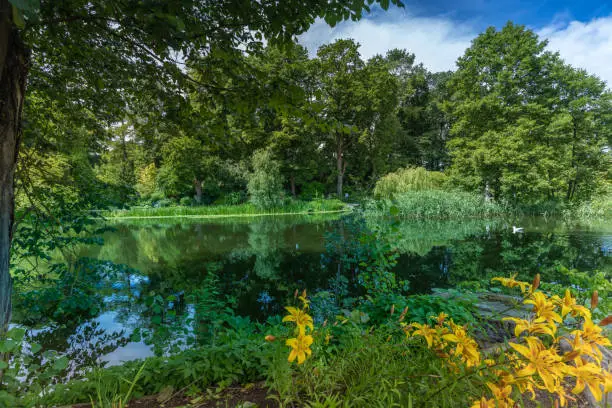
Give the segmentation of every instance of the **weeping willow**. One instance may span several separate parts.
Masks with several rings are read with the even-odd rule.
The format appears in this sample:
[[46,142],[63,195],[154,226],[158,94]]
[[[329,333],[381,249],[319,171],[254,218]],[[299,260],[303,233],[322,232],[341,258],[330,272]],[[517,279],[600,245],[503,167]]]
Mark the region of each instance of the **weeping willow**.
[[379,198],[384,198],[391,199],[397,194],[413,191],[436,190],[443,188],[446,178],[443,172],[429,171],[421,167],[407,167],[388,174],[381,178],[376,184],[374,191],[374,195]]

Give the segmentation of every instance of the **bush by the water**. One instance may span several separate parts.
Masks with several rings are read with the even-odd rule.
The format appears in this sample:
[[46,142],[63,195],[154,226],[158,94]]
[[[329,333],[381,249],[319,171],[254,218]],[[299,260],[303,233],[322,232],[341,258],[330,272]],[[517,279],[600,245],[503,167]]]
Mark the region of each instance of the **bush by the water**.
[[427,190],[407,192],[395,195],[394,199],[372,200],[368,201],[365,206],[366,215],[388,215],[394,209],[400,217],[411,218],[447,218],[481,216],[491,216],[508,212],[504,206],[494,202],[485,200],[482,196],[472,193],[458,191]]
[[250,196],[250,200],[257,208],[267,209],[282,206],[284,197],[283,188],[283,183],[280,170],[280,165],[273,157],[272,153],[268,150],[258,150],[253,155],[252,161],[253,163],[253,172],[249,175],[247,188]]
[[391,199],[399,194],[412,191],[437,190],[443,188],[446,176],[441,172],[429,171],[421,167],[407,167],[388,174],[381,178],[376,184],[374,191],[375,197]]

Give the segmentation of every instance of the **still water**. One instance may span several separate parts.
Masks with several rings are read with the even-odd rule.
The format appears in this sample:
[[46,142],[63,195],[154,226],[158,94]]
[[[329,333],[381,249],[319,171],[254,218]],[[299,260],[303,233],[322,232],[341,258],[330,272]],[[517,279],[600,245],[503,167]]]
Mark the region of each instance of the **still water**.
[[[393,269],[399,278],[407,281],[407,293],[428,293],[434,288],[454,287],[463,282],[518,272],[528,277],[540,272],[547,281],[558,279],[555,269],[561,266],[587,273],[612,270],[612,222],[571,226],[554,219],[431,221],[423,222],[368,219],[351,215],[333,218],[298,217],[270,217],[222,220],[211,222],[172,220],[113,224],[114,230],[104,234],[103,245],[85,248],[77,255],[112,262],[98,265],[113,273],[101,273],[94,286],[101,305],[98,315],[83,322],[71,324],[51,324],[41,327],[32,326],[30,336],[46,349],[52,349],[68,355],[74,370],[101,363],[112,365],[125,361],[179,350],[188,346],[189,326],[194,324],[196,312],[190,301],[194,295],[215,291],[215,297],[225,299],[236,314],[259,320],[280,312],[296,288],[307,288],[310,293],[333,290],[342,284],[348,292],[358,292],[359,262],[368,256],[365,246],[375,242],[383,250],[399,254]],[[28,310],[16,310],[17,321],[27,316]],[[523,227],[525,232],[513,233],[512,225]],[[134,337],[135,329],[147,335]]]

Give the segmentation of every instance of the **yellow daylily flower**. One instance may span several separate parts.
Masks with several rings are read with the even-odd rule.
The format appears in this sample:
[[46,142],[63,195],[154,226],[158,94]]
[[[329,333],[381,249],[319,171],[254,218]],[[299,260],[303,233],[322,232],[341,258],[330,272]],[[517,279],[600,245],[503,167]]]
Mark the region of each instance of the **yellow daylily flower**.
[[497,281],[501,283],[503,285],[502,286],[510,288],[519,287],[522,293],[525,293],[531,285],[529,283],[515,280],[516,275],[518,274],[514,274],[511,278],[496,277],[491,280],[493,282]]
[[539,318],[544,318],[548,323],[556,322],[560,323],[564,320],[555,311],[555,304],[548,299],[544,293],[540,292],[535,292],[531,294],[531,298],[526,300],[522,303],[527,304],[532,304],[534,308],[535,315]]
[[581,359],[576,361],[576,367],[570,367],[569,373],[575,377],[576,377],[576,385],[572,391],[575,394],[579,394],[583,392],[586,386],[588,387],[596,401],[601,401],[603,396],[601,385],[605,382],[601,372],[601,368],[597,364],[590,362],[585,362]]
[[413,337],[418,335],[424,337],[430,349],[433,345],[434,337],[438,333],[428,325],[426,324],[412,323],[410,326],[417,329],[412,334]]
[[612,392],[612,371],[604,370],[603,373],[604,380],[603,387],[603,393],[606,394]]
[[432,316],[432,318],[436,320],[437,323],[440,327],[449,317],[449,315],[444,312],[440,312],[438,316]]
[[592,322],[591,318],[585,318],[582,330],[576,330],[571,333],[572,335],[581,337],[585,344],[589,346],[591,350],[591,355],[599,361],[601,361],[602,353],[598,346],[607,347],[612,345],[609,339],[601,334],[602,328]]
[[314,330],[314,326],[312,317],[302,310],[294,307],[284,307],[289,313],[289,315],[285,316],[282,321],[285,322],[295,322],[296,326],[301,334],[305,334],[305,328],[308,327],[312,330]]
[[580,331],[574,331],[572,339],[566,339],[572,348],[571,352],[563,356],[566,361],[570,360],[574,360],[582,356],[587,356],[594,359],[598,362],[600,361],[600,357],[599,353],[594,353],[591,345],[583,340],[581,334],[583,333]]
[[562,382],[558,382],[560,383],[557,383],[555,388],[552,393],[557,395],[559,399],[559,405],[564,408],[567,404],[567,399],[574,400],[576,399],[574,398],[569,395],[568,395]]
[[460,358],[466,363],[467,367],[471,367],[480,364],[481,358],[477,343],[469,336],[464,328],[453,324],[453,333],[444,335],[441,337],[445,340],[456,344],[455,355]]
[[310,305],[310,301],[307,297],[303,296],[299,296],[298,299],[302,302],[303,306],[304,309],[308,309]]
[[312,354],[310,347],[314,340],[312,336],[308,335],[299,334],[296,338],[291,338],[286,341],[286,345],[291,347],[292,349],[288,357],[288,362],[293,362],[297,357],[297,363],[302,364],[306,359],[306,358]]
[[498,407],[513,407],[515,402],[515,401],[510,398],[513,389],[511,385],[497,385],[489,382],[486,384],[492,392]]
[[576,299],[572,296],[570,290],[566,289],[565,295],[562,299],[558,299],[557,303],[561,308],[561,315],[563,318],[570,313],[574,316],[581,316],[591,318],[591,313],[588,308],[585,307],[576,303]]
[[508,317],[501,320],[507,321],[511,321],[515,323],[514,333],[516,337],[519,337],[522,333],[526,331],[529,335],[536,334],[545,334],[550,336],[554,338],[556,333],[556,324],[549,324],[544,318],[528,319],[530,320]]
[[557,355],[556,351],[547,349],[542,343],[540,339],[533,337],[524,338],[527,342],[528,346],[526,346],[510,342],[509,345],[527,360],[527,364],[516,372],[516,377],[528,377],[537,373],[542,380],[546,389],[551,393],[555,389],[556,385],[564,375],[565,365],[561,362],[561,358]]

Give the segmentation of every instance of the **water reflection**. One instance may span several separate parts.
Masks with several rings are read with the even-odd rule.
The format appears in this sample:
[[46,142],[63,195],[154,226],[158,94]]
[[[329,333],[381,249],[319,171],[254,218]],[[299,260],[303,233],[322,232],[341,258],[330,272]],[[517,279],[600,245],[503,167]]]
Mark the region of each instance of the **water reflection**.
[[[336,293],[356,291],[359,266],[344,267],[363,250],[361,237],[376,233],[376,240],[388,241],[389,249],[399,254],[394,272],[409,283],[409,292],[427,294],[432,288],[454,286],[461,282],[517,272],[529,277],[538,272],[555,280],[555,267],[561,265],[588,273],[595,270],[611,270],[612,225],[569,226],[555,220],[527,219],[513,222],[525,228],[522,234],[513,234],[510,222],[477,220],[393,223],[380,219],[366,219],[353,216],[336,219],[314,220],[279,217],[209,223],[162,224],[158,223],[118,224],[115,231],[106,233],[103,246],[84,248],[81,255],[125,265],[112,274],[103,274],[96,287],[103,299],[101,312],[97,317],[75,325],[58,325],[30,331],[31,338],[45,347],[67,354],[72,362],[71,371],[102,364],[114,365],[128,360],[178,351],[198,341],[197,323],[206,319],[188,301],[203,285],[213,271],[219,278],[214,287],[221,295],[231,298],[235,313],[258,319],[280,312],[296,287],[307,288],[312,294],[322,289],[330,292],[316,301],[332,303]],[[17,317],[28,311],[17,311]]]

